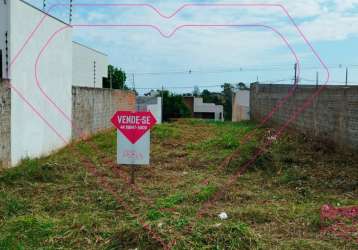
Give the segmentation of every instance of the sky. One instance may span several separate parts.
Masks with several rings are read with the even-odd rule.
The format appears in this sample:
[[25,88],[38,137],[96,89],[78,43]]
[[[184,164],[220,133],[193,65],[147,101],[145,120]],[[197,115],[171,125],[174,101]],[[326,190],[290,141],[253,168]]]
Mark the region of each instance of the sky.
[[[235,1],[153,1],[147,0],[139,1],[99,0],[74,0],[73,15],[72,21],[75,41],[82,43],[108,54],[110,63],[127,72],[127,85],[135,88],[141,93],[147,92],[151,89],[165,88],[174,92],[192,92],[195,85],[201,90],[218,91],[223,83],[253,82],[282,83],[292,84],[294,76],[294,64],[298,61],[301,69],[300,84],[315,84],[317,76],[320,84],[325,83],[327,74],[318,58],[329,68],[330,76],[329,84],[344,84],[346,77],[346,68],[348,68],[348,84],[358,84],[358,0],[323,0]],[[170,15],[185,3],[195,3],[203,5],[188,7],[180,11],[171,19],[164,18],[152,9],[143,7],[78,5],[84,3],[89,4],[114,3],[119,4],[132,3],[144,3],[152,5],[165,15]],[[316,52],[316,56],[288,17],[281,8],[267,5],[268,4],[282,4]],[[50,13],[68,22],[69,6],[58,6]],[[266,4],[265,6],[217,6],[224,3],[255,3]],[[47,0],[47,7],[57,3],[69,4],[69,0]],[[43,0],[27,0],[41,9]],[[112,25],[138,25],[134,27],[121,27]],[[176,27],[187,25],[174,32]],[[216,4],[216,6],[210,6],[203,3]],[[85,24],[90,26],[76,26]]]

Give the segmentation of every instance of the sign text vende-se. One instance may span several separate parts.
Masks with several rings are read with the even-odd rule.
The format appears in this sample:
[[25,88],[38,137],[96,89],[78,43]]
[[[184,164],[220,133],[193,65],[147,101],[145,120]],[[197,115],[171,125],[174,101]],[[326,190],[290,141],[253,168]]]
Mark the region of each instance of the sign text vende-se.
[[148,165],[150,159],[149,155],[150,149],[150,129],[156,124],[156,120],[151,112],[138,112],[122,111],[118,111],[112,118],[112,122],[118,130],[117,135],[117,160],[118,164],[135,165]]

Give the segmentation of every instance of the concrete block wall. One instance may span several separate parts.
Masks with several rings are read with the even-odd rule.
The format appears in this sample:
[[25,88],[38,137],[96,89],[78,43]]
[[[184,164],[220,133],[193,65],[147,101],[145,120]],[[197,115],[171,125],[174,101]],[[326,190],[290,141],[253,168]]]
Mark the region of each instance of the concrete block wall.
[[0,167],[6,167],[10,166],[11,162],[11,129],[10,131],[11,125],[11,91],[5,82],[0,82]]
[[[343,147],[358,148],[358,86],[327,86],[321,94],[313,101],[312,105],[299,115],[297,119],[290,124],[289,128],[299,131],[317,138],[329,141]],[[292,85],[251,84],[250,101],[251,119],[259,121],[267,115],[275,106],[279,101],[287,95],[292,87]],[[301,85],[295,90],[293,95],[288,100],[273,116],[270,120],[269,124],[274,125],[281,125],[285,124],[296,110],[303,106],[306,100],[317,91],[318,87],[310,85]]]
[[136,110],[136,97],[134,93],[130,91],[115,90],[74,86],[72,89],[72,119],[73,123],[72,134],[72,139],[78,139],[82,136],[86,137],[102,130],[107,129],[112,127],[110,120],[115,112],[119,110],[134,111]]

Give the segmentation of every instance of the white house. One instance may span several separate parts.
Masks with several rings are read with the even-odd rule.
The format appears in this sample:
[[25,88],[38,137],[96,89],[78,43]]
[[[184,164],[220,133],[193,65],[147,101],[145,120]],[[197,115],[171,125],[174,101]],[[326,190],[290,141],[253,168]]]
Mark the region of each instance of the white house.
[[217,105],[214,103],[205,103],[203,102],[203,98],[199,97],[189,96],[187,96],[183,98],[185,106],[186,105],[187,106],[191,113],[192,117],[197,118],[205,119],[209,119],[217,121],[224,121],[224,113],[223,106],[221,105]]
[[77,86],[90,87],[102,88],[103,78],[108,76],[108,56],[101,52],[92,48],[86,46],[77,42],[72,42],[73,52],[73,57],[72,81],[73,85]]
[[136,106],[137,111],[145,111],[143,112],[149,111],[153,114],[157,121],[157,124],[161,124],[162,122],[162,99],[161,97],[153,96],[137,96],[136,99]]
[[[1,78],[8,78],[11,85],[11,165],[15,165],[22,159],[26,157],[35,157],[45,155],[67,144],[71,139],[72,85],[83,86],[102,87],[102,78],[107,76],[107,69],[108,61],[106,55],[84,46],[73,42],[72,28],[66,23],[45,13],[39,9],[22,0],[0,1],[0,30]],[[44,16],[46,17],[40,26],[40,21]]]
[[237,122],[246,120],[250,120],[250,90],[240,90],[235,93],[233,101],[232,114],[232,120],[233,122]]

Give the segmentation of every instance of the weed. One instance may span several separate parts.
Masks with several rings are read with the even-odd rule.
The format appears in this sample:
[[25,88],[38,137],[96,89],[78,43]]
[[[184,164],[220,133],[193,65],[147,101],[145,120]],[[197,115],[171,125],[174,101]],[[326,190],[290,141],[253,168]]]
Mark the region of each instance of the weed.
[[164,124],[160,126],[155,126],[153,130],[153,136],[162,140],[165,139],[179,138],[180,137],[180,133],[173,125],[169,124]]
[[156,209],[149,209],[147,212],[147,219],[153,221],[159,220],[160,218],[164,217],[164,213],[163,213]]
[[180,217],[180,218],[174,221],[173,223],[175,227],[178,230],[180,230],[185,229],[183,228],[189,224],[189,220],[185,217]]
[[130,225],[126,224],[121,226],[120,230],[112,236],[106,250],[132,249],[136,249],[155,250],[162,249],[160,243],[153,239],[141,226],[137,225]]
[[181,193],[177,193],[179,194],[174,194],[169,196],[165,198],[161,198],[157,200],[157,206],[160,208],[172,208],[176,205],[177,205],[183,202],[184,200],[184,195]]
[[240,210],[239,216],[242,220],[247,221],[251,223],[257,224],[261,224],[268,223],[272,221],[272,216],[268,210],[260,207],[254,207],[248,206],[247,208]]
[[43,163],[38,159],[31,160],[27,159],[23,161],[19,167],[13,168],[6,171],[0,176],[0,182],[3,182],[7,184],[23,183],[27,181],[30,182],[55,182],[58,176],[58,172],[60,167],[58,164],[47,162],[49,163]]
[[236,223],[230,222],[227,223],[210,225],[206,224],[200,224],[195,227],[193,235],[187,240],[183,242],[178,243],[178,249],[228,249],[232,250],[241,249],[245,250],[258,249],[260,248],[259,243],[259,237],[253,233],[247,225],[239,222]]
[[48,218],[36,216],[28,215],[26,216],[21,216],[13,218],[7,221],[0,229],[0,249],[38,249],[46,246],[46,242],[54,233],[54,223]]
[[28,211],[28,204],[22,199],[16,197],[9,193],[0,192],[0,216],[6,218],[16,215],[23,215],[27,213]]
[[199,192],[200,193],[195,194],[194,198],[193,196],[194,201],[199,202],[203,202],[209,200],[218,189],[214,186],[210,185],[202,188],[201,189]]
[[308,177],[304,175],[303,176],[299,170],[294,168],[289,168],[291,169],[286,170],[283,175],[279,178],[281,184],[289,184],[295,186],[302,186],[303,182],[307,181],[308,179]]

